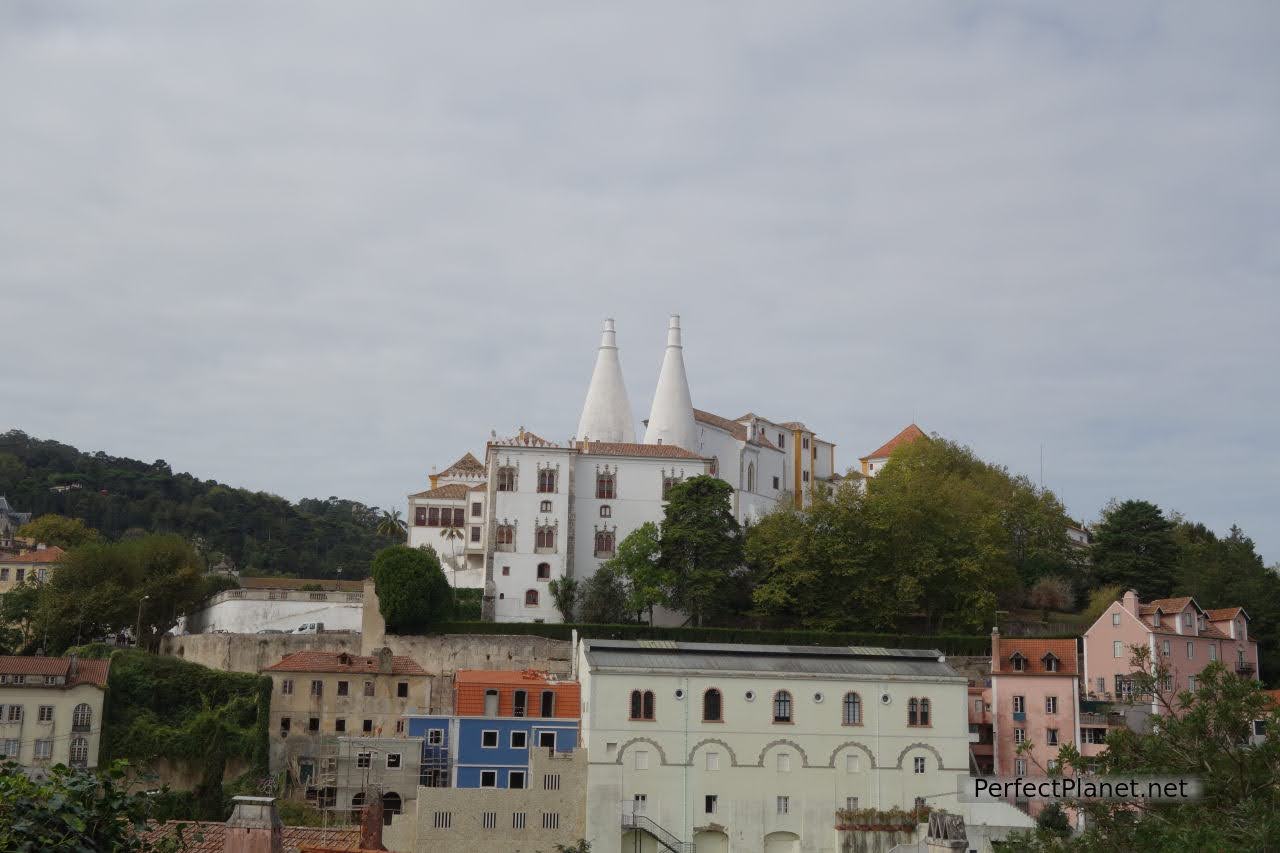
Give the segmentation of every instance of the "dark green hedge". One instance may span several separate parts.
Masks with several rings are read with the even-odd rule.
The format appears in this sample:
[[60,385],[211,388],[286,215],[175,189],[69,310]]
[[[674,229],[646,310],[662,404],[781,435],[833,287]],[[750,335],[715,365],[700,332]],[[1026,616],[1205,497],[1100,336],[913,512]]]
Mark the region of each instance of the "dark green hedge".
[[793,645],[864,646],[938,649],[949,655],[986,655],[990,653],[990,637],[986,635],[926,635],[922,634],[761,630],[745,628],[662,627],[637,624],[609,625],[534,623],[473,622],[443,622],[437,631],[447,634],[526,635],[565,640],[571,639],[571,632],[576,629],[580,637],[590,639],[647,639],[692,642]]

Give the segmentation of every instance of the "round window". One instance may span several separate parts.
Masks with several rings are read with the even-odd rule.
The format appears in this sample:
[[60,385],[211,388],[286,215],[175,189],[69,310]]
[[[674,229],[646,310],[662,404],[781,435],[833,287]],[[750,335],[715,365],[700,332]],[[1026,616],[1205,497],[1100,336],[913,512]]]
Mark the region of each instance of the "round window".
[[754,701],[755,697],[755,692],[751,690],[745,691],[744,698],[749,702]]
[[816,692],[813,696],[813,701],[816,703],[821,703],[824,699],[824,695],[820,692]]
[[675,689],[674,695],[677,700],[682,700],[685,695],[685,691],[682,689]]

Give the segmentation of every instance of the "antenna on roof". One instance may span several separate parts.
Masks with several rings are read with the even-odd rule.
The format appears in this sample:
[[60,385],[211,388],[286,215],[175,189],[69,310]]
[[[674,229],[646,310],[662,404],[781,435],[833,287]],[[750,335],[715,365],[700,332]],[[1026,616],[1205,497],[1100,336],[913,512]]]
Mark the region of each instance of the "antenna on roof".
[[1043,476],[1044,468],[1044,445],[1042,441],[1040,445],[1040,462],[1039,485],[1041,492],[1044,488]]

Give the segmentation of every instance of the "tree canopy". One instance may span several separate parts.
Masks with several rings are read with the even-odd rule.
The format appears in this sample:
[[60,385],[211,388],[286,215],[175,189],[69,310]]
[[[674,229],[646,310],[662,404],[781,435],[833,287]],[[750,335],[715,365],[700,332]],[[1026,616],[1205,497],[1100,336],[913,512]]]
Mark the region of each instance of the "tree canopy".
[[68,549],[100,541],[101,535],[98,531],[88,527],[79,518],[70,518],[52,513],[48,513],[32,520],[18,529],[17,536],[32,539],[36,542]]
[[403,541],[403,537],[379,535],[380,509],[337,497],[292,502],[276,495],[236,488],[183,473],[174,473],[163,459],[151,463],[100,453],[87,453],[56,441],[36,439],[16,429],[0,434],[0,491],[15,507],[38,515],[55,514],[78,520],[110,540],[120,539],[132,530],[179,534],[192,541],[211,564],[226,558],[245,574],[284,573],[302,577],[358,579],[367,576],[372,555],[381,547]]
[[723,604],[734,575],[742,569],[742,537],[732,507],[732,487],[721,479],[697,475],[670,488],[661,529],[657,567],[666,577],[668,602],[673,607],[689,615],[700,625]]
[[1172,593],[1175,580],[1175,565],[1178,558],[1178,544],[1174,536],[1174,525],[1155,504],[1142,500],[1128,500],[1108,505],[1104,510],[1101,523],[1094,528],[1094,540],[1092,548],[1092,571],[1096,585],[1118,584],[1127,589],[1135,589],[1143,599],[1166,597]]
[[399,634],[427,634],[437,624],[448,619],[452,612],[451,588],[435,551],[428,546],[416,548],[397,544],[379,551],[373,561],[372,571],[381,614],[389,632]]

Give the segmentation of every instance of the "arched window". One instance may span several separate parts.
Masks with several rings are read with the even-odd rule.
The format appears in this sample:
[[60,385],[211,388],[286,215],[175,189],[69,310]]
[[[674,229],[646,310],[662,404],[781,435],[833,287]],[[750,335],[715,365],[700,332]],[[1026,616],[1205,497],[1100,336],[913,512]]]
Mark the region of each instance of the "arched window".
[[391,820],[393,815],[401,813],[402,807],[402,801],[400,796],[395,792],[385,792],[382,797],[384,809],[383,818],[384,825],[391,826]]
[[843,717],[842,721],[843,725],[862,725],[862,704],[859,694],[853,692],[845,694],[843,702]]
[[746,484],[746,491],[751,492],[755,492],[755,468],[753,462],[749,462],[747,467]]
[[499,550],[510,551],[514,549],[514,526],[509,524],[501,524],[496,527],[495,542],[496,546]]
[[610,472],[598,472],[596,479],[596,499],[611,500],[615,498],[616,490],[616,486],[615,475]]
[[93,713],[89,704],[85,703],[80,703],[74,708],[72,718],[72,728],[73,732],[87,732],[91,730]]
[[516,468],[512,466],[504,466],[497,469],[497,490],[510,492],[516,490]]
[[542,580],[546,580],[550,578],[551,572],[551,568],[549,563],[544,562],[537,565],[536,574],[537,579]]
[[915,697],[908,700],[908,726],[919,726],[919,702]]
[[703,721],[712,722],[723,722],[722,701],[722,693],[717,689],[712,688],[705,691],[703,705]]
[[513,716],[518,717],[523,717],[526,715],[527,703],[527,691],[523,690],[516,690],[513,694]]
[[537,491],[540,493],[556,493],[556,472],[554,469],[546,468],[538,471],[538,482]]
[[930,726],[930,701],[927,697],[920,700],[920,720],[919,725],[924,726]]
[[630,696],[630,718],[634,720],[654,720],[654,695],[652,691],[645,691],[633,690]]
[[84,768],[88,766],[88,739],[82,736],[76,736],[71,739],[70,746],[70,766]]
[[662,499],[667,501],[670,490],[680,483],[682,479],[673,475],[664,476],[662,486]]
[[613,531],[602,530],[595,533],[595,551],[594,553],[596,557],[612,557],[615,552],[615,535]]
[[525,606],[532,607],[538,606],[539,600],[539,595],[538,591],[534,589],[526,590],[525,597]]
[[793,722],[792,711],[792,699],[791,694],[787,691],[783,690],[777,692],[774,697],[773,706],[773,723],[789,723]]
[[611,506],[607,505],[602,505],[599,510],[599,514],[601,518],[610,518],[612,514]]
[[712,456],[710,464],[710,470],[709,472],[711,476],[717,476],[719,473],[719,462],[718,457]]
[[539,525],[535,527],[535,550],[550,551],[554,551],[556,547],[556,528],[552,525]]

